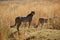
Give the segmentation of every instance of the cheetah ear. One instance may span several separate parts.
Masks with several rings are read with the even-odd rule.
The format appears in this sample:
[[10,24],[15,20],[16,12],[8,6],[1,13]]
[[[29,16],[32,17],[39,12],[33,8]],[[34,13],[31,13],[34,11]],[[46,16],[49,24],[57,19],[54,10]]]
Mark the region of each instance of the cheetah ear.
[[31,11],[31,12],[34,16],[35,12],[35,11]]

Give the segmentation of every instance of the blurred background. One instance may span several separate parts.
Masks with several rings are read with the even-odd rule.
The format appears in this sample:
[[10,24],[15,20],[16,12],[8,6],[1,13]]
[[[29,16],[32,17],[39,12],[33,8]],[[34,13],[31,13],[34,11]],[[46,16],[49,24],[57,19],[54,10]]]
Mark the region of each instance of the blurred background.
[[[35,24],[39,23],[38,22],[38,20],[40,17],[45,18],[52,18],[53,21],[52,22],[51,24],[53,28],[60,29],[60,0],[0,0],[0,37],[1,35],[0,39],[3,40],[8,40],[8,36],[10,33],[10,25],[13,25],[15,22],[15,18],[18,16],[27,16],[31,11],[35,11],[36,14],[34,16],[32,21],[32,25]],[[55,22],[54,24],[53,22],[54,20]],[[48,29],[50,26],[49,24]],[[35,29],[34,28],[34,30],[35,30]]]

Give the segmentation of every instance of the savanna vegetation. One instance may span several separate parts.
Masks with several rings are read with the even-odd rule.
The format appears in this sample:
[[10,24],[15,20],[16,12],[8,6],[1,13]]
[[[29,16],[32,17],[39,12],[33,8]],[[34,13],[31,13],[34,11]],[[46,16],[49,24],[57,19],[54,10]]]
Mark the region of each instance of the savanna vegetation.
[[[40,0],[42,1],[38,0],[33,1],[35,0],[31,1],[33,0],[29,1],[31,0],[28,0],[24,1],[0,1],[0,40],[60,40],[60,1],[58,0]],[[30,28],[29,29],[27,25],[26,27],[22,24],[20,28],[20,33],[22,34],[18,35],[19,34],[15,31],[18,31],[16,29],[16,25],[14,28],[10,28],[11,25],[14,25],[15,22],[15,18],[18,16],[27,16],[31,11],[35,11],[35,14],[32,21]],[[49,19],[48,21],[49,22],[44,25],[43,25],[42,29],[39,25],[38,28],[34,28],[36,24],[37,26],[38,22],[38,21],[40,17],[47,18]],[[50,20],[49,17],[50,18],[52,19]],[[28,26],[28,23],[27,24]]]

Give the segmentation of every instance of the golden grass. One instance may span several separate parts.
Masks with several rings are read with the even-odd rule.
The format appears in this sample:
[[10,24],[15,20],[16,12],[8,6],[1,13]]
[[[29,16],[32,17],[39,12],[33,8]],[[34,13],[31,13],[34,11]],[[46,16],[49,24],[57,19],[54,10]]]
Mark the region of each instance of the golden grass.
[[[5,2],[3,1],[3,2],[0,2],[0,40],[8,40],[8,37],[10,35],[11,31],[10,31],[11,29],[10,29],[10,25],[13,25],[15,21],[14,21],[17,16],[25,16],[27,15],[33,10],[36,12],[35,16],[33,18],[32,24],[34,23],[34,24],[37,24],[38,23],[38,20],[40,17],[45,17],[45,18],[54,17],[54,14],[55,14],[55,16],[60,17],[60,2],[56,2],[55,0],[54,2],[41,1],[41,2],[23,3],[23,2],[17,2],[15,1],[15,2],[10,2],[8,1],[8,2]],[[23,40],[23,39],[25,35],[23,35],[25,31],[27,30],[27,31],[31,31],[32,30],[32,31],[36,31],[37,29],[35,29],[34,28],[32,29],[32,28],[28,29],[26,28],[24,32],[24,28],[19,29],[22,30],[21,34],[22,33],[21,35],[22,35],[22,39],[21,40]],[[60,21],[57,21],[58,26],[60,24]],[[57,30],[59,33],[60,31]],[[39,30],[40,30],[38,27]],[[53,29],[52,32],[53,32]],[[16,39],[19,40],[19,39]],[[18,36],[18,35],[16,34]],[[60,19],[59,19],[60,20]],[[47,29],[46,29],[47,30]],[[44,31],[43,31],[44,32]],[[27,33],[28,33],[28,32]],[[54,34],[54,33],[53,33]],[[57,35],[58,35],[58,34]],[[15,37],[16,38],[16,37]],[[18,37],[17,37],[18,38]]]

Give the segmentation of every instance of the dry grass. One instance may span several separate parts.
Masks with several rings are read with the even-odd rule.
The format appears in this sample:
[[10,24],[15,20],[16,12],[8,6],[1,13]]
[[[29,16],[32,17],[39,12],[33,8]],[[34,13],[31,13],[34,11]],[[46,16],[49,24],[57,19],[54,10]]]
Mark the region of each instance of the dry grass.
[[[40,17],[44,17],[44,18],[53,18],[55,16],[59,17],[56,20],[55,24],[52,23],[53,26],[54,26],[55,28],[57,28],[57,29],[60,28],[60,1],[52,1],[51,3],[50,1],[39,1],[39,2],[32,2],[30,3],[30,2],[18,2],[18,1],[14,1],[14,2],[12,2],[10,1],[10,2],[8,1],[7,2],[4,2],[4,1],[0,1],[0,40],[10,40],[10,38],[8,38],[10,34],[11,35],[11,33],[16,31],[16,29],[10,29],[10,25],[13,25],[14,24],[15,17],[17,17],[17,16],[25,16],[30,13],[33,9],[36,13],[35,16],[33,18],[32,24],[37,24],[38,20]],[[28,29],[27,27],[24,28],[24,27],[20,28],[21,36],[18,37],[17,33],[11,36],[14,38],[14,40],[16,39],[16,40],[24,40],[24,39],[27,39],[25,38],[26,35],[24,34],[26,33],[30,35],[29,33],[36,32],[37,33],[36,35],[36,38],[35,39],[31,39],[31,40],[39,40],[39,39],[44,40],[44,37],[47,37],[44,35],[46,33],[47,34],[47,32],[45,32],[44,28],[41,30],[41,34],[40,34],[40,27],[36,29],[35,28],[33,28],[33,26],[31,28]],[[48,36],[47,38],[49,38],[48,40],[50,40],[51,37],[57,38],[57,40],[59,40],[59,36],[58,35],[60,35],[59,33],[60,33],[60,31],[59,30],[55,30],[55,31],[53,30],[46,29],[46,31],[48,30],[49,31],[48,33],[49,33],[50,36]],[[56,27],[54,25],[58,25],[58,27],[57,26]],[[50,31],[52,31],[52,36]],[[38,38],[42,36],[43,38]],[[58,36],[58,37],[55,37],[55,36]],[[54,35],[56,33],[56,35]],[[47,26],[50,27],[50,26]],[[36,31],[39,31],[39,32]],[[11,31],[11,30],[13,30]],[[42,35],[40,36],[40,35]],[[21,38],[19,39],[19,38]],[[45,26],[44,26],[45,27]],[[57,33],[56,33],[57,32]],[[38,33],[39,33],[39,34]],[[42,34],[43,33],[43,34]],[[44,37],[43,36],[44,36]],[[11,39],[12,40],[12,39]],[[46,39],[47,40],[47,39]],[[53,40],[53,39],[52,40]]]

